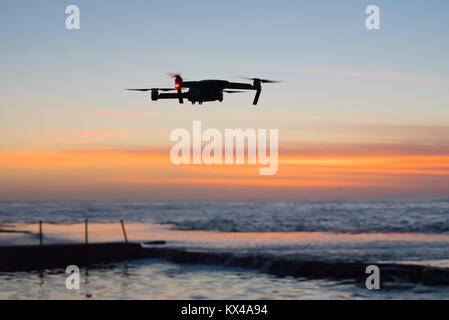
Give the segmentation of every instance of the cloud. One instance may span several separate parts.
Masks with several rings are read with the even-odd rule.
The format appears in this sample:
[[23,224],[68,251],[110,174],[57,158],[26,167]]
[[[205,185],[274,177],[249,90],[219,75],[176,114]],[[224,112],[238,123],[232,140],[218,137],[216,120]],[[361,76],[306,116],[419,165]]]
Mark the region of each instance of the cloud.
[[289,141],[281,141],[279,153],[285,155],[308,156],[343,156],[341,155],[349,156],[370,155],[368,156],[383,155],[397,156],[414,155],[428,156],[443,155],[449,155],[449,144],[442,144],[398,143],[358,143],[336,142],[311,142]]
[[85,143],[100,142],[104,140],[100,138],[99,138],[34,138],[33,140],[34,142],[43,143]]
[[126,131],[120,130],[48,130],[50,131],[46,131],[50,134],[68,136],[110,136],[123,134]]
[[47,130],[42,133],[46,136],[40,137],[36,137],[31,140],[38,143],[71,143],[91,143],[104,141],[104,137],[111,136],[115,136],[123,134],[126,131],[120,130]]
[[133,111],[111,110],[75,110],[59,110],[64,113],[72,115],[94,116],[103,117],[128,117],[133,118],[150,117],[155,115],[157,113],[150,111]]
[[[370,149],[370,145],[358,146],[352,154],[335,154],[324,145],[321,153],[308,153],[300,151],[298,143],[298,149],[289,153],[280,152],[278,174],[268,177],[258,176],[258,165],[235,165],[231,166],[219,165],[174,165],[170,162],[168,150],[6,150],[0,150],[0,191],[8,191],[8,198],[30,198],[45,189],[45,197],[62,198],[75,196],[79,199],[92,198],[95,194],[104,196],[111,195],[132,199],[138,195],[143,198],[149,195],[165,198],[197,197],[205,192],[213,198],[249,194],[255,198],[268,196],[295,197],[301,194],[322,195],[335,195],[336,190],[341,197],[367,196],[416,195],[449,195],[449,153],[436,155],[428,154],[395,154],[392,147],[390,151],[379,149],[374,154]],[[348,145],[346,151],[350,151],[352,146]],[[331,187],[333,194],[328,193]],[[237,189],[239,193],[231,193]]]

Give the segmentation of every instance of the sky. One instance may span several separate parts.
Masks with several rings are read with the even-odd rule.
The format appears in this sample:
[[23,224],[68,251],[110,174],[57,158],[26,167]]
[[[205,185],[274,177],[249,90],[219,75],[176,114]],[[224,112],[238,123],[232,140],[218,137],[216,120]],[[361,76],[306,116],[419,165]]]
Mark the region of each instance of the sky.
[[[445,1],[251,1],[48,1],[1,0],[0,8],[0,201],[37,200],[159,200],[204,199],[445,197],[449,196],[449,29],[449,3]],[[192,120],[201,120],[204,128],[279,129],[279,169],[275,176],[259,176],[255,165],[175,166],[170,161],[170,133],[177,128],[192,130]],[[260,77],[284,81],[265,85],[258,106],[252,106],[253,93],[227,95],[223,102],[178,105],[174,100],[153,102],[147,93],[124,91],[130,87],[170,87],[174,84],[166,72],[181,72],[185,80],[224,79],[240,81],[236,76]],[[80,30],[67,30],[65,8],[72,3],[80,7]],[[380,8],[380,30],[367,30],[365,8],[373,4]]]

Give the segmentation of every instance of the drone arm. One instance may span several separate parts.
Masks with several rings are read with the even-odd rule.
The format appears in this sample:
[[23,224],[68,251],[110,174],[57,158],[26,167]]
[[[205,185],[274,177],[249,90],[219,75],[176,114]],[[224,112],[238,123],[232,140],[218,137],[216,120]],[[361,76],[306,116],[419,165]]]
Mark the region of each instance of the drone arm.
[[183,93],[181,88],[179,87],[177,90],[177,94],[178,100],[180,104],[183,104]]
[[257,91],[253,101],[253,105],[257,105],[261,92],[261,88],[257,89]]
[[[160,93],[159,92],[158,99],[179,99],[179,94],[177,93]],[[188,98],[188,93],[181,93],[181,98]]]
[[198,81],[183,81],[182,83],[182,87],[185,88],[194,88],[199,86],[199,85]]
[[228,89],[232,89],[249,90],[257,90],[254,86],[250,84],[244,83],[229,82],[226,84],[226,88]]

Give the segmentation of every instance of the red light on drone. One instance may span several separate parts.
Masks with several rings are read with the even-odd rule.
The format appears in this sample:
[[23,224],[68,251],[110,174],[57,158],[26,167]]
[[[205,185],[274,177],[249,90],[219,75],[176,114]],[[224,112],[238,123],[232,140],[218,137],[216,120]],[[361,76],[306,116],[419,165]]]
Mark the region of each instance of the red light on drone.
[[179,83],[175,83],[174,87],[177,89],[180,88],[180,84]]

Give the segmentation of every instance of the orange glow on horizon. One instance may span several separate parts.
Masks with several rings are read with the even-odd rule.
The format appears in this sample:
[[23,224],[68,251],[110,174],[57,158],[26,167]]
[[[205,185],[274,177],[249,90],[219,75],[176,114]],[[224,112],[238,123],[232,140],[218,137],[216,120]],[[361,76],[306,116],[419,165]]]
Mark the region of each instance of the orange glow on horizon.
[[424,181],[423,185],[429,185],[429,179],[442,178],[444,183],[449,181],[449,155],[366,155],[354,156],[332,155],[311,155],[291,154],[279,156],[279,170],[275,176],[258,176],[259,165],[173,165],[170,161],[168,152],[154,151],[109,151],[79,150],[63,151],[1,150],[0,155],[0,175],[4,181],[13,181],[18,184],[33,179],[42,184],[58,181],[67,186],[83,182],[95,181],[115,185],[179,185],[183,186],[196,185],[206,185],[212,188],[221,185],[273,187],[349,187],[390,187],[409,188],[412,183],[419,187],[420,181]]

